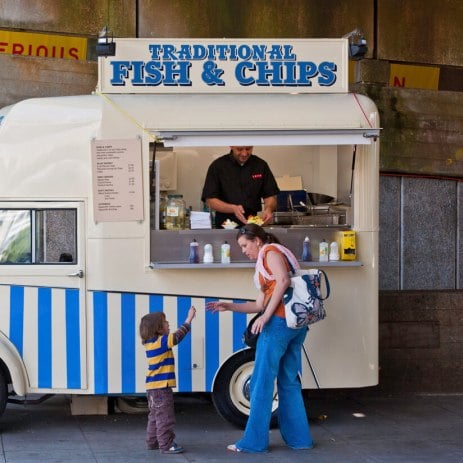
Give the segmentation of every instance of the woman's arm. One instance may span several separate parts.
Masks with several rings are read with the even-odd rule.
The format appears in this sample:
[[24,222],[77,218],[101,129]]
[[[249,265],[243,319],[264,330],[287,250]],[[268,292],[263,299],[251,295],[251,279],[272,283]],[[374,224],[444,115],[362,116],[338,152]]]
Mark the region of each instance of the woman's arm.
[[258,297],[255,302],[251,301],[240,303],[229,302],[219,301],[208,302],[206,305],[206,310],[214,312],[231,311],[243,313],[257,313],[263,310],[264,295],[261,291]]

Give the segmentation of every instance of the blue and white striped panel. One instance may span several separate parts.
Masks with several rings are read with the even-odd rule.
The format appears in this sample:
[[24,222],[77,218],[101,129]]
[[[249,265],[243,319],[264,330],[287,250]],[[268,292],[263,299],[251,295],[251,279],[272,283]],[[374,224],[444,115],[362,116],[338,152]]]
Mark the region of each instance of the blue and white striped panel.
[[85,345],[81,337],[81,327],[85,326],[83,316],[79,310],[79,289],[71,289],[19,286],[0,285],[0,328],[16,347],[24,362],[28,376],[30,391],[60,389],[77,390],[86,388],[85,356]]
[[97,394],[129,394],[145,392],[145,378],[146,366],[145,353],[138,334],[139,322],[144,314],[154,311],[164,311],[172,332],[184,321],[191,304],[197,308],[197,314],[192,324],[192,330],[174,350],[176,362],[177,388],[178,392],[210,391],[213,379],[220,364],[232,353],[244,347],[242,343],[242,333],[246,325],[246,315],[237,313],[227,312],[220,314],[205,313],[205,303],[210,299],[184,296],[171,296],[124,293],[94,292],[89,299],[91,316],[89,322],[89,329],[93,339],[89,347],[89,374],[94,376],[89,388]]
[[246,325],[246,314],[228,312],[213,314],[204,310],[206,302],[214,299],[183,296],[104,292],[90,292],[87,300],[88,306],[85,312],[79,310],[79,289],[70,289],[0,285],[0,329],[16,347],[24,362],[30,383],[29,392],[79,392],[83,394],[132,394],[145,392],[145,376],[146,366],[145,353],[138,334],[139,323],[143,315],[151,311],[164,311],[173,331],[184,321],[191,304],[198,310],[190,332],[174,350],[176,362],[177,392],[211,391],[213,379],[220,365],[234,352],[243,348],[242,335]]
[[141,318],[148,312],[164,311],[172,332],[185,320],[189,308],[194,305],[197,310],[190,334],[174,349],[178,392],[211,391],[212,381],[220,364],[232,353],[244,347],[241,339],[246,323],[246,315],[229,312],[219,314],[206,313],[204,307],[209,299],[183,296],[145,295],[141,294],[94,292],[91,298],[92,304],[91,312],[93,316],[90,322],[93,342],[89,352],[89,367],[94,375],[94,394],[128,394],[145,392],[145,376],[146,366],[145,353],[138,334],[138,329]]

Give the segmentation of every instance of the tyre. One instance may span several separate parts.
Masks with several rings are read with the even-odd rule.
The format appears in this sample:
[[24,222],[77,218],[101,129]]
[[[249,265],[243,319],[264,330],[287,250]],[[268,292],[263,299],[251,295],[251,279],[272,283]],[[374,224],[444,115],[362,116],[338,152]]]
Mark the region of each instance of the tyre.
[[[248,419],[250,407],[250,381],[254,365],[255,349],[245,349],[235,354],[223,364],[215,380],[212,395],[212,401],[218,413],[226,420],[238,427],[244,428]],[[277,416],[278,400],[275,387],[274,400],[272,406],[272,410],[271,427],[275,427],[277,423]]]
[[0,416],[2,416],[5,410],[8,398],[8,387],[5,374],[3,370],[0,367]]

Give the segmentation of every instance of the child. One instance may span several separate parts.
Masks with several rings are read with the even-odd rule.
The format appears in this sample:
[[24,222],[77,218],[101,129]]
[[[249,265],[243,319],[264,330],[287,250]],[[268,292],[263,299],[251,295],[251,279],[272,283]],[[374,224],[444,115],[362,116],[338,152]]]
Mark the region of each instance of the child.
[[192,306],[189,310],[185,321],[174,334],[170,334],[169,324],[163,312],[152,312],[142,317],[139,328],[140,334],[146,353],[148,368],[146,375],[146,386],[149,412],[148,417],[146,442],[149,449],[160,449],[160,453],[169,454],[183,453],[184,449],[174,442],[175,434],[174,429],[175,423],[174,404],[172,388],[176,386],[174,354],[173,356],[172,347],[178,344],[190,330],[192,320],[195,316],[197,310]]

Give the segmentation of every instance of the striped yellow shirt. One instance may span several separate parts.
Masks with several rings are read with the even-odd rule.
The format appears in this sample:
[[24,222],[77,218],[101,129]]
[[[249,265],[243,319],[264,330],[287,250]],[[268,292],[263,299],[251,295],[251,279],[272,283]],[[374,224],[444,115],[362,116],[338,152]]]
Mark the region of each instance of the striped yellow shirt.
[[146,374],[146,390],[156,389],[168,387],[176,387],[175,366],[175,362],[172,347],[178,344],[190,330],[189,324],[185,323],[174,333],[166,335],[159,335],[144,342],[148,367]]

